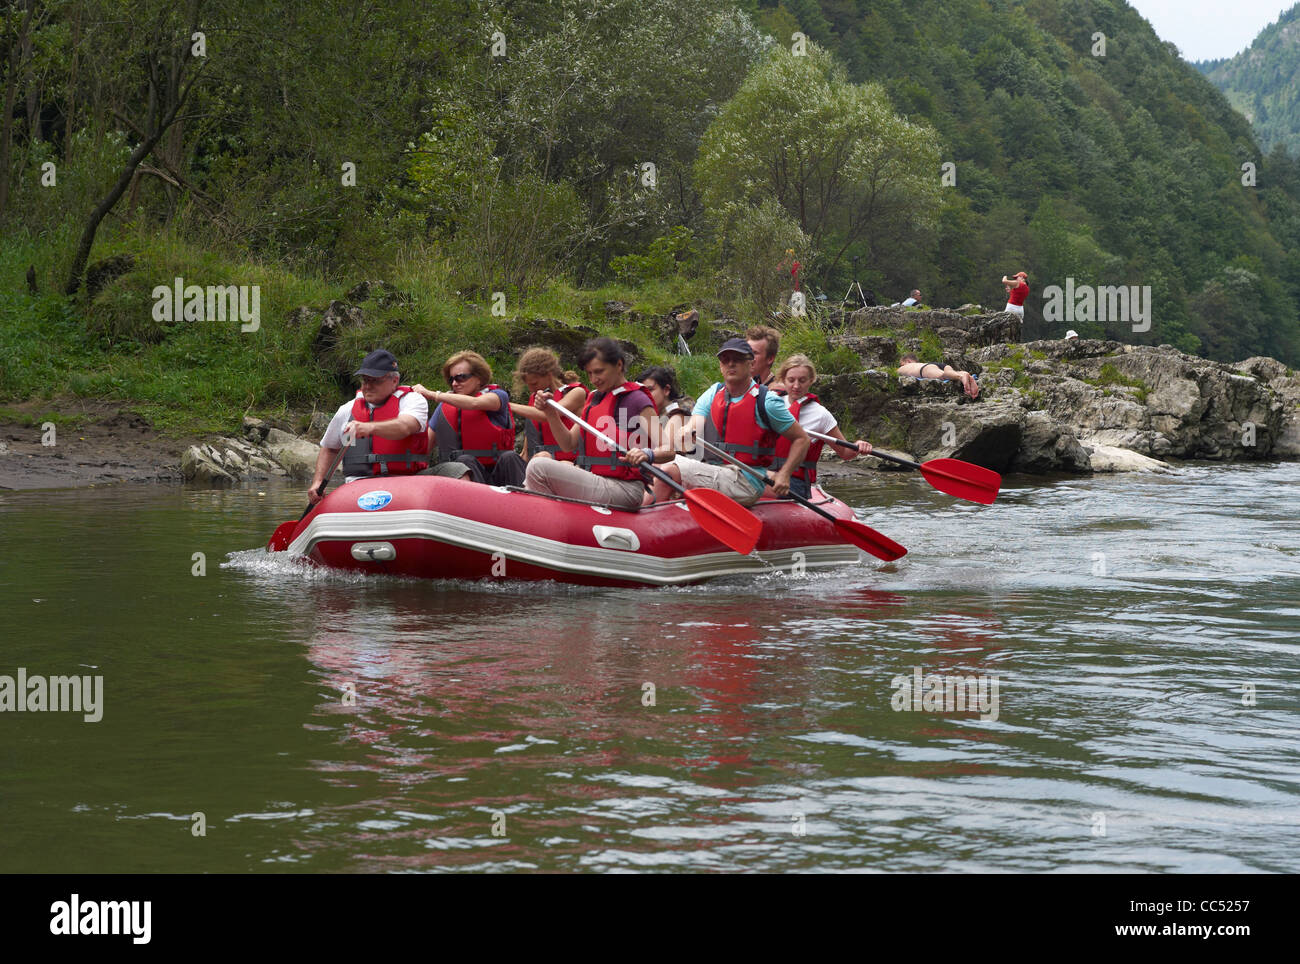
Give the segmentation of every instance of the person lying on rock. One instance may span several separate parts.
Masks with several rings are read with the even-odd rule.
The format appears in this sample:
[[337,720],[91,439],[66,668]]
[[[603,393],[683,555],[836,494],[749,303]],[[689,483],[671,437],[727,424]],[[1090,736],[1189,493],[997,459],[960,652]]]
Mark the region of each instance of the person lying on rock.
[[957,370],[946,364],[941,366],[935,363],[921,363],[913,353],[902,355],[901,363],[897,370],[898,375],[914,377],[959,381],[967,395],[973,399],[979,396],[979,384],[971,373],[963,370]]
[[441,370],[452,391],[435,391],[418,384],[413,389],[438,407],[432,420],[431,437],[425,443],[431,447],[434,441],[444,461],[429,472],[436,474],[467,477],[476,482],[497,485],[522,485],[526,465],[515,449],[515,426],[508,391],[491,383],[491,369],[486,359],[474,351],[462,351],[451,356]]
[[354,398],[340,407],[322,437],[315,472],[308,495],[310,504],[315,505],[322,497],[319,491],[336,456],[346,440],[353,440],[343,458],[345,483],[380,475],[412,474],[426,468],[428,445],[426,430],[429,409],[423,396],[414,389],[401,385],[397,362],[390,352],[380,349],[368,354],[355,374],[361,377],[361,387]]

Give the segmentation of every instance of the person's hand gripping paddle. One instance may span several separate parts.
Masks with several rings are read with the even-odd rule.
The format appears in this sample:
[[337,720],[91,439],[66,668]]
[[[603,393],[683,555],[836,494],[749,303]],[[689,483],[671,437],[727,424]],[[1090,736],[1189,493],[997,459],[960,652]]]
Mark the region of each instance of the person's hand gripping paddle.
[[[643,463],[639,468],[665,483],[681,494],[692,516],[702,529],[731,549],[743,555],[749,555],[757,545],[763,522],[745,508],[720,492],[708,489],[685,489],[670,476],[650,464]],[[626,455],[628,450],[552,399],[546,401],[562,415],[603,441],[610,449]]]
[[[841,536],[847,541],[874,556],[886,561],[894,561],[907,553],[907,549],[889,538],[860,522],[835,517],[791,490],[788,496],[834,524]],[[737,467],[759,481],[769,481],[766,476],[757,469],[747,465],[706,440],[697,436],[697,442],[711,452]]]
[[[960,460],[948,458],[933,459],[923,463],[918,463],[889,454],[872,450],[871,455],[913,469],[918,469],[930,485],[942,492],[965,500],[988,505],[992,505],[1000,491],[1001,476],[992,470]],[[823,433],[805,430],[810,436],[848,448],[857,448],[855,443],[842,440]]]

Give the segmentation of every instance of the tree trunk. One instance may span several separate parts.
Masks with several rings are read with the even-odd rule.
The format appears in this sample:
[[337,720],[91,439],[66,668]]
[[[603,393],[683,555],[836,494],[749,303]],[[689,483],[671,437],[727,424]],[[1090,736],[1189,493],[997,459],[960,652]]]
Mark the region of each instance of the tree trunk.
[[137,167],[152,150],[160,138],[162,130],[152,137],[140,143],[132,153],[125,168],[113,188],[92,212],[81,236],[65,289],[65,295],[74,295],[80,287],[83,275],[99,224],[120,198],[132,181]]
[[0,121],[0,217],[3,217],[7,207],[11,174],[10,166],[12,135],[13,107],[16,99],[18,76],[21,65],[21,52],[27,43],[27,39],[35,9],[35,0],[28,0],[26,13],[14,44],[10,50],[9,82],[6,87],[3,117]]
[[[172,48],[168,63],[161,65],[154,59],[156,52],[148,53],[149,92],[146,122],[141,126],[144,136],[132,153],[113,187],[91,213],[80,238],[64,290],[66,295],[74,295],[80,287],[92,246],[100,223],[116,204],[135,177],[137,167],[152,152],[175,121],[200,75],[204,64],[199,65],[189,83],[182,88],[181,83],[188,57],[188,40]],[[195,0],[191,5],[189,22],[197,25],[199,2]]]

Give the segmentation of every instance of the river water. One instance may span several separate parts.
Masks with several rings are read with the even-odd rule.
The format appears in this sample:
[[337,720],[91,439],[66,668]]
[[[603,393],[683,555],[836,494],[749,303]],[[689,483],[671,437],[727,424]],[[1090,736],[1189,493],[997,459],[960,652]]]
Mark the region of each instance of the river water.
[[[301,512],[301,490],[284,485],[214,491],[158,486],[0,494],[0,674],[103,676],[99,722],[73,712],[0,712],[0,871],[866,870],[873,871],[1300,871],[1300,464],[1186,467],[1175,475],[1008,481],[995,507],[955,502],[911,475],[879,474],[830,484],[869,524],[911,548],[905,559],[812,576],[765,575],[682,589],[592,590],[547,584],[444,584],[328,574],[267,557],[259,548],[276,524]],[[961,679],[976,707],[960,709],[930,691]]]

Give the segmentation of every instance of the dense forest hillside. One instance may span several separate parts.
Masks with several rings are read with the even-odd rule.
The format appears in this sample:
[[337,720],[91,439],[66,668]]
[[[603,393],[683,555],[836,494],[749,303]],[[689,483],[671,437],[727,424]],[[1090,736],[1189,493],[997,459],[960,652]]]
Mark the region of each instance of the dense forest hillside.
[[1300,155],[1300,4],[1282,13],[1276,22],[1265,27],[1246,50],[1230,58],[1198,62],[1194,65],[1207,76],[1250,121],[1261,147],[1267,152],[1280,143],[1293,155]]
[[[998,276],[1023,266],[1037,282],[1035,291],[1072,277],[1081,285],[1151,285],[1155,320],[1152,333],[1140,337],[1118,324],[1069,325],[1084,333],[1161,341],[1222,359],[1257,351],[1300,360],[1296,307],[1300,292],[1300,257],[1295,253],[1300,212],[1296,164],[1281,155],[1261,157],[1248,123],[1129,6],[1121,2],[903,0],[785,0],[761,8],[758,20],[779,34],[797,24],[844,61],[853,80],[879,82],[905,117],[932,125],[941,136],[943,157],[956,163],[957,183],[944,206],[939,237],[925,257],[903,265],[876,261],[877,284],[896,293],[916,283],[940,302],[996,301]],[[1064,325],[1032,325],[1028,332],[1059,337]],[[1254,186],[1243,185],[1245,163],[1254,164]]]
[[[1028,270],[1032,286],[1025,337],[1079,333],[1175,346],[1225,360],[1263,353],[1300,364],[1300,167],[1282,151],[1262,157],[1247,121],[1128,5],[1111,0],[566,0],[549,3],[470,0],[317,1],[305,6],[272,0],[23,1],[0,12],[0,279],[0,395],[15,397],[51,381],[82,393],[135,392],[160,369],[177,381],[159,397],[187,396],[197,378],[213,406],[309,405],[328,385],[310,351],[314,332],[295,330],[280,318],[294,304],[340,296],[358,277],[396,279],[419,296],[349,333],[340,351],[381,341],[427,355],[496,331],[480,347],[503,363],[510,358],[509,319],[548,311],[563,321],[591,320],[590,305],[617,296],[652,314],[691,300],[744,322],[764,319],[789,296],[791,262],[800,260],[805,288],[837,305],[854,279],[887,304],[919,286],[928,305],[1002,304],[1001,275]],[[260,341],[155,310],[150,292],[180,276],[199,285],[260,285],[264,309]],[[1150,329],[1120,319],[1042,318],[1043,290],[1054,285],[1150,288]],[[116,272],[86,270],[119,253],[135,259]]]

